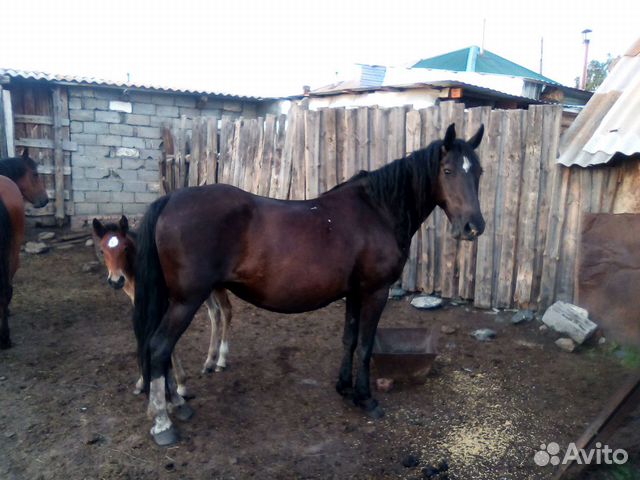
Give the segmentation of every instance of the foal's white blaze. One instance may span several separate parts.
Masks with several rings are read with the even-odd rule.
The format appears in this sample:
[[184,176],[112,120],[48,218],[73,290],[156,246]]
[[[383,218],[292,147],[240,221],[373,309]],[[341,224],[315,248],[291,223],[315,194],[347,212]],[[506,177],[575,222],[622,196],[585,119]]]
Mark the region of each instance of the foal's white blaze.
[[464,158],[463,156],[463,163],[462,167],[466,174],[467,173],[468,173],[471,167],[471,163],[469,159],[465,156]]
[[119,245],[119,241],[117,237],[116,236],[112,236],[109,240],[107,244],[108,247],[110,248],[114,248],[118,246]]

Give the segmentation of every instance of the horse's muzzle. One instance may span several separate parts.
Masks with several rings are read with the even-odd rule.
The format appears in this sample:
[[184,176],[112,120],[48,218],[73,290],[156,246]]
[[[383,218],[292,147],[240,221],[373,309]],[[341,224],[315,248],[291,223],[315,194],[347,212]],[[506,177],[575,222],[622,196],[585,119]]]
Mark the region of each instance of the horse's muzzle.
[[454,238],[460,240],[468,240],[470,241],[475,239],[483,233],[485,228],[485,223],[483,219],[479,219],[475,220],[469,221],[463,225],[457,224],[459,225],[454,226],[452,233]]
[[45,195],[44,195],[34,200],[33,205],[36,208],[41,208],[47,205],[49,200],[47,196]]
[[122,289],[123,288],[125,283],[125,279],[123,275],[115,281],[110,278],[108,278],[108,284],[113,288],[116,290]]

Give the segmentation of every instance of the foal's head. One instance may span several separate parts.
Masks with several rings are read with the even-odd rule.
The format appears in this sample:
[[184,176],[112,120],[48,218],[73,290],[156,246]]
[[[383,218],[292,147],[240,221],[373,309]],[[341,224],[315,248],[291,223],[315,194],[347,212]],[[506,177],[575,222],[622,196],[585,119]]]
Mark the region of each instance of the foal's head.
[[456,138],[455,125],[451,124],[447,130],[442,145],[441,157],[436,188],[436,202],[445,212],[452,225],[452,235],[457,239],[472,240],[484,232],[485,222],[481,212],[478,197],[479,180],[482,170],[475,150],[480,144],[484,130],[483,124],[474,136],[468,141]]
[[127,277],[132,278],[133,272],[133,262],[135,251],[135,247],[132,240],[128,235],[129,229],[128,220],[126,216],[122,216],[120,220],[117,224],[111,223],[104,225],[97,219],[93,219],[93,232],[98,240],[100,249],[104,257],[104,261],[108,271],[108,276],[107,280],[110,286],[116,289],[121,289],[125,284]]
[[48,202],[48,198],[43,179],[38,173],[36,161],[29,157],[28,148],[25,148],[21,157],[11,158],[2,161],[3,165],[0,168],[0,175],[4,175],[9,177],[16,183],[24,198],[31,203],[37,208],[44,207]]

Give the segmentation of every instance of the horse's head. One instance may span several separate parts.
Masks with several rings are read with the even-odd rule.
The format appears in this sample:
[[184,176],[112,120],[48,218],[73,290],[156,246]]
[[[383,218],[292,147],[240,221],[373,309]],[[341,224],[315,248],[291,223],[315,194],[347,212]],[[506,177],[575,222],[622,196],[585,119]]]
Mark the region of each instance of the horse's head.
[[436,190],[436,202],[445,212],[452,225],[452,234],[455,239],[473,240],[484,232],[485,222],[481,212],[478,197],[479,180],[482,172],[478,157],[475,152],[482,139],[484,128],[482,124],[474,136],[468,141],[456,138],[455,125],[451,124],[447,129],[442,146],[441,157]]
[[103,255],[108,274],[107,280],[109,285],[115,289],[120,289],[124,287],[126,279],[126,273],[132,270],[130,263],[134,247],[131,240],[127,235],[129,229],[127,216],[122,216],[120,220],[117,224],[109,224],[105,225],[95,218],[93,220],[93,231],[98,241],[98,244]]
[[25,147],[21,159],[25,167],[25,174],[21,177],[15,180],[24,198],[38,208],[43,207],[48,204],[48,197],[43,180],[39,175],[37,169],[37,165],[35,161],[29,157],[28,151]]

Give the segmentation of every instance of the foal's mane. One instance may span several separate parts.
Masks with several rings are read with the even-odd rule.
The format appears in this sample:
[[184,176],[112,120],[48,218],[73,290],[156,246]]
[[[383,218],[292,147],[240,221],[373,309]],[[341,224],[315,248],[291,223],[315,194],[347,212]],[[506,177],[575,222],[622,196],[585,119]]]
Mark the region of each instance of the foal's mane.
[[15,182],[24,176],[27,171],[27,167],[24,162],[22,158],[14,157],[0,160],[0,175],[5,176],[9,178]]
[[395,233],[400,245],[407,248],[414,232],[435,206],[433,195],[436,180],[438,175],[443,142],[437,139],[427,147],[413,152],[407,156],[396,160],[376,170],[370,171],[361,171],[346,181],[336,186],[327,193],[357,183],[361,184],[373,202],[385,209],[393,216],[396,222]]

